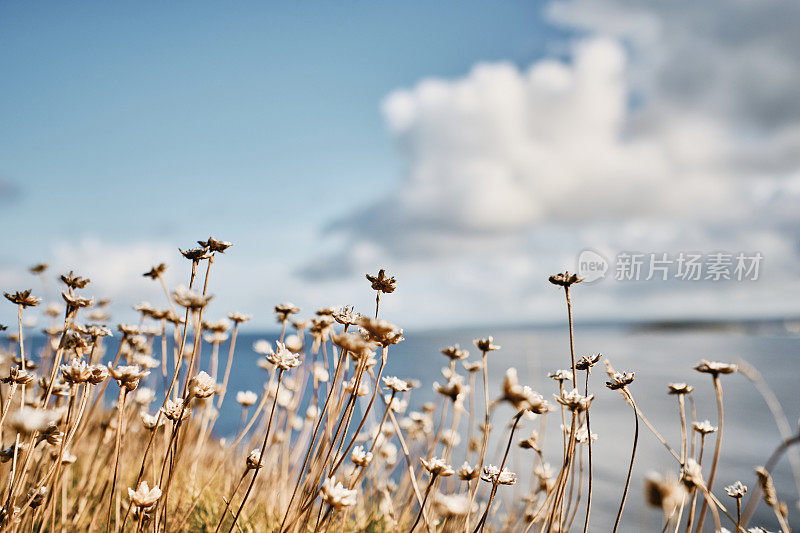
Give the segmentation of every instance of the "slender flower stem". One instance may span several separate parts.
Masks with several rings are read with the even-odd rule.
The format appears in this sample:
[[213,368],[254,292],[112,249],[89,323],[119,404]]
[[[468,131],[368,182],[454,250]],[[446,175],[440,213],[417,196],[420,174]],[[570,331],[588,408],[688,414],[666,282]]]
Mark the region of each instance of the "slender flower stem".
[[[587,431],[588,436],[587,440],[588,454],[588,482],[587,505],[583,532],[587,533],[588,531],[589,520],[591,511],[593,483],[592,445],[592,436],[590,422],[590,406],[585,410]],[[585,392],[585,396],[589,398],[589,378],[591,371],[591,367],[586,369]]]
[[[721,449],[721,444],[723,432],[724,417],[722,388],[720,379],[718,374],[712,374],[716,396],[718,416],[718,429],[716,437],[715,449],[712,461],[711,468],[707,484],[707,488],[709,492],[712,490]],[[708,505],[708,500],[705,498],[699,515],[697,533],[702,533],[705,515]]]
[[420,505],[419,511],[409,531],[409,533],[413,532],[418,524],[423,513],[424,508],[435,480],[438,475],[432,472],[429,482],[425,491],[423,499]]
[[[490,411],[489,407],[490,403],[488,389],[487,351],[482,351],[482,366],[485,406],[485,418],[483,432],[483,436],[480,459],[478,466],[478,472],[482,471],[485,459],[490,420]],[[479,484],[477,482],[471,492],[469,503],[467,509],[471,509],[476,496]],[[470,514],[468,511],[465,523],[465,533],[469,531],[470,523]]]
[[111,511],[114,506],[114,501],[120,454],[122,427],[125,401],[127,396],[127,388],[121,386],[118,400],[118,414],[114,456],[114,468],[110,494],[110,498],[107,518],[106,533],[110,532],[111,518]]
[[[283,373],[284,369],[279,369],[278,374],[276,390],[268,424],[264,439],[260,452],[259,459],[259,463],[263,460],[264,454],[267,446],[278,397]],[[255,470],[252,478],[238,510],[235,515],[232,523],[227,533],[229,533],[233,530],[251,492],[256,480],[257,476],[261,469],[260,468]]]
[[619,510],[616,517],[613,532],[615,533],[618,529],[623,511],[630,483],[638,440],[639,431],[638,414],[638,410],[631,394],[626,386],[622,390],[630,401],[634,411],[635,421],[635,431],[631,458],[622,497],[620,504]]
[[[513,423],[503,458],[498,472],[502,473],[508,457],[513,437],[521,417],[524,411],[520,411],[513,417]],[[498,485],[497,483],[493,483],[492,491],[486,505],[486,509],[482,517],[476,527],[473,533],[476,533],[483,530],[495,495],[497,490]]]

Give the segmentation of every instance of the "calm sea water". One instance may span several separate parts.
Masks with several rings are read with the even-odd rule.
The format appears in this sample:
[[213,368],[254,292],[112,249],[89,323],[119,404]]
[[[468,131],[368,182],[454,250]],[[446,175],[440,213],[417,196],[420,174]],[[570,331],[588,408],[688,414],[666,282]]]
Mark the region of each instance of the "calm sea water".
[[[680,448],[680,428],[676,398],[665,393],[668,382],[684,381],[694,385],[698,420],[708,419],[716,426],[716,408],[711,378],[691,369],[702,358],[732,361],[742,359],[760,371],[781,402],[792,427],[796,429],[800,410],[800,392],[797,367],[800,362],[800,338],[786,333],[775,334],[711,331],[639,330],[621,327],[589,327],[576,329],[576,352],[578,356],[598,352],[609,358],[616,369],[637,372],[631,390],[641,410],[676,450]],[[567,329],[491,329],[485,330],[469,329],[406,334],[406,341],[391,348],[385,375],[419,379],[423,385],[413,393],[410,409],[418,408],[423,402],[436,399],[431,383],[442,380],[441,369],[447,362],[438,350],[454,342],[470,349],[473,359],[479,355],[471,340],[491,334],[503,349],[489,354],[489,394],[497,395],[505,368],[516,367],[521,382],[550,398],[556,384],[546,377],[548,372],[569,366],[569,349]],[[723,376],[725,419],[722,455],[714,488],[722,501],[730,503],[721,488],[739,479],[752,488],[755,484],[753,467],[764,463],[782,438],[762,397],[742,374]],[[590,388],[596,396],[592,409],[592,431],[600,436],[594,445],[595,493],[593,508],[593,531],[611,530],[625,478],[634,430],[633,412],[617,393],[604,388],[605,374],[601,364],[593,373]],[[660,531],[660,512],[645,506],[642,494],[643,477],[650,471],[677,473],[676,462],[648,430],[642,425],[631,487],[623,523],[627,531]],[[241,334],[238,339],[228,394],[216,427],[220,435],[232,434],[238,427],[241,412],[233,397],[239,389],[261,393],[267,373],[254,365],[258,356],[252,350],[253,342],[262,338],[274,341],[274,335]],[[773,472],[780,497],[790,505],[793,525],[800,527],[797,492],[788,460],[784,459]],[[560,416],[552,416],[548,424],[546,448],[552,465],[558,465]],[[510,465],[524,480],[530,476],[532,456],[516,448]],[[497,408],[492,421],[498,434],[513,414],[509,408]],[[779,528],[762,504],[754,522],[772,531]],[[502,455],[500,436],[488,448],[487,461],[498,463]],[[518,430],[519,439],[538,427],[539,421],[529,421]],[[523,490],[504,487],[499,492],[506,498],[519,497]],[[455,454],[454,463],[461,464],[464,455]],[[228,349],[223,348],[220,360],[222,367]],[[211,350],[204,345],[204,356]]]

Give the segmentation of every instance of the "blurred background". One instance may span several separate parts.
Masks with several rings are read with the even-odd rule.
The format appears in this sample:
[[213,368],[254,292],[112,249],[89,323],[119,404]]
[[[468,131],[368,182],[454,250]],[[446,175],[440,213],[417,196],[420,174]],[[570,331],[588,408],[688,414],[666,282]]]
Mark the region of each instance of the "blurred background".
[[[152,263],[167,262],[170,283],[186,282],[186,266],[175,250],[210,235],[236,243],[214,274],[219,305],[261,315],[275,302],[290,299],[302,307],[369,302],[359,291],[364,273],[384,266],[398,278],[400,290],[385,303],[387,312],[405,326],[551,323],[560,320],[561,304],[545,281],[547,273],[575,268],[581,250],[596,250],[610,264],[606,278],[581,294],[577,320],[790,319],[800,311],[798,267],[800,124],[800,38],[794,28],[800,5],[781,1],[650,2],[611,0],[541,2],[368,2],[238,3],[235,7],[212,2],[111,5],[100,2],[4,2],[0,8],[0,63],[3,71],[0,131],[0,219],[5,229],[0,275],[6,287],[30,286],[29,265],[46,260],[57,273],[71,268],[93,279],[94,296],[114,299],[118,318],[134,317],[129,304],[158,297],[158,287],[140,276]],[[738,254],[762,254],[758,280],[680,280],[646,279],[650,254],[668,254],[671,261],[688,252]],[[646,254],[639,282],[614,280],[616,257],[625,251]]]
[[[398,279],[398,290],[382,300],[382,314],[406,329],[407,342],[397,346],[388,372],[423,381],[417,400],[432,399],[440,347],[492,333],[504,348],[490,363],[491,387],[496,391],[506,366],[518,366],[522,380],[548,396],[553,386],[545,373],[568,365],[563,294],[547,282],[547,275],[569,268],[592,279],[574,289],[578,355],[603,351],[620,370],[636,370],[639,402],[672,443],[679,440],[676,406],[665,394],[669,379],[697,384],[698,418],[716,420],[710,382],[690,369],[700,357],[747,361],[762,370],[795,425],[800,409],[795,381],[800,309],[800,98],[800,3],[771,0],[650,1],[640,0],[461,2],[137,2],[133,3],[4,1],[0,6],[0,222],[5,230],[0,269],[3,290],[25,289],[59,302],[55,276],[71,269],[92,279],[88,294],[109,299],[114,322],[137,322],[132,305],[146,299],[163,308],[161,287],[141,274],[164,261],[169,286],[188,282],[189,263],[176,252],[212,235],[236,244],[213,266],[211,320],[236,310],[254,315],[236,349],[233,388],[260,390],[264,375],[254,373],[252,343],[262,335],[274,340],[273,305],[291,299],[308,315],[321,306],[352,305],[367,313],[375,303],[363,274],[385,268]],[[725,383],[733,388],[719,487],[740,479],[752,485],[752,467],[763,462],[781,437],[760,395],[738,374]],[[601,524],[611,523],[624,476],[632,419],[621,399],[602,389],[598,394],[598,477],[605,504],[596,508]],[[644,433],[633,490],[649,470],[675,470],[657,440]],[[660,526],[657,512],[645,512],[639,494],[630,499],[629,525],[646,531]],[[787,462],[774,473],[780,491],[793,506],[798,498]],[[234,403],[221,418],[220,432],[232,432],[239,415]],[[46,325],[42,307],[25,312],[31,332]],[[27,269],[38,262],[50,263],[44,287]],[[16,308],[2,305],[0,323],[15,325]]]

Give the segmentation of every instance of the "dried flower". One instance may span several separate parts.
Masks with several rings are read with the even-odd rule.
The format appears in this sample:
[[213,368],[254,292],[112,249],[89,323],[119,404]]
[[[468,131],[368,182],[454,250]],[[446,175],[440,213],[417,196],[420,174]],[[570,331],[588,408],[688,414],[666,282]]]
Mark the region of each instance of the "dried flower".
[[208,295],[204,296],[197,293],[182,286],[180,286],[173,291],[173,300],[180,306],[190,309],[199,309],[205,307],[213,297],[212,295]]
[[466,481],[470,481],[474,479],[478,476],[478,470],[476,466],[470,465],[466,460],[458,470],[457,474],[461,480]]
[[735,483],[724,488],[726,492],[731,498],[742,499],[747,492],[747,487],[739,481],[736,481]]
[[434,476],[438,476],[447,477],[453,475],[454,471],[451,466],[447,464],[444,460],[440,458],[433,457],[429,460],[420,457],[420,462],[426,470]]
[[585,356],[581,357],[575,364],[575,368],[579,370],[590,370],[601,358],[603,354],[597,353],[599,354]]
[[686,463],[686,464],[682,470],[681,479],[684,484],[690,489],[703,486],[703,479],[701,466],[693,459],[689,458]]
[[230,242],[226,241],[221,241],[217,240],[210,236],[207,241],[202,241],[198,240],[197,243],[201,246],[206,249],[210,252],[216,252],[223,253],[229,248],[234,245]]
[[580,283],[584,279],[579,277],[575,274],[572,274],[567,271],[549,276],[550,283],[556,285],[568,288],[573,284]]
[[182,398],[179,398],[175,400],[167,400],[161,410],[163,412],[164,416],[173,421],[176,422],[180,419],[188,418],[190,414],[189,410],[184,409],[184,402]]
[[252,317],[252,315],[236,312],[232,312],[227,314],[228,318],[238,324],[240,324],[249,321]]
[[694,367],[695,370],[702,373],[708,373],[717,376],[720,374],[731,374],[737,370],[737,365],[715,361],[709,361],[704,359]]
[[201,371],[189,381],[189,390],[193,396],[201,399],[210,397],[216,393],[216,383],[205,371]]
[[692,392],[694,388],[692,386],[682,382],[677,383],[670,383],[668,386],[668,394],[673,395],[679,395],[688,394]]
[[137,365],[126,366],[124,365],[113,367],[111,363],[108,363],[108,372],[111,377],[116,380],[119,386],[123,387],[129,391],[135,390],[138,386],[139,380],[150,374],[150,372],[142,369]]
[[79,276],[75,275],[73,271],[70,271],[68,274],[60,276],[61,281],[71,289],[83,289],[89,284],[91,280],[87,278],[83,278]]
[[248,455],[246,459],[246,465],[247,469],[252,470],[260,469],[264,465],[261,461],[262,457],[260,449],[253,449]]
[[469,352],[466,350],[462,350],[458,344],[454,344],[456,345],[449,346],[441,350],[441,353],[447,357],[452,360],[461,360],[465,359],[469,356]]
[[207,259],[211,257],[210,253],[204,248],[199,248],[189,249],[185,251],[179,248],[178,247],[179,252],[186,258],[194,262],[198,262],[201,260]]
[[12,382],[21,385],[26,385],[36,380],[36,375],[23,369],[19,367],[11,367],[9,373],[9,377],[2,380],[3,382],[8,383]]
[[162,492],[156,485],[151,489],[146,481],[141,481],[135,491],[131,488],[128,488],[128,495],[131,500],[132,504],[139,508],[148,508],[154,505],[161,496]]
[[479,339],[475,339],[474,342],[476,346],[479,350],[485,354],[490,351],[499,350],[501,346],[493,344],[493,338],[494,337],[490,336],[485,338]]
[[298,356],[287,349],[285,345],[278,341],[276,344],[277,350],[274,352],[265,356],[267,360],[274,365],[283,370],[288,370],[297,366],[300,364],[300,360]]
[[283,323],[287,321],[292,315],[300,312],[300,308],[289,302],[285,302],[274,307],[274,312],[279,323]]
[[363,446],[355,446],[351,454],[351,461],[356,465],[361,467],[365,467],[369,465],[373,458],[373,453],[364,450]]
[[17,291],[14,293],[4,293],[5,298],[15,304],[24,308],[35,306],[37,306],[42,299],[31,295],[32,290],[28,289],[29,290]]
[[167,265],[164,263],[160,263],[160,264],[152,267],[149,271],[144,273],[143,276],[148,277],[154,280],[159,278],[163,274],[167,268]]
[[589,408],[594,397],[594,395],[582,396],[577,389],[573,389],[568,392],[562,390],[560,395],[554,395],[557,402],[563,405],[572,411],[580,412],[589,409]]
[[74,357],[69,364],[61,364],[61,370],[64,381],[72,385],[83,383],[88,381],[92,375],[91,367],[85,362]]
[[384,293],[393,293],[396,287],[396,279],[393,277],[387,277],[384,269],[380,269],[376,277],[369,274],[365,275],[367,280],[371,283],[371,289]]
[[666,477],[650,471],[645,477],[644,484],[645,501],[650,505],[661,509],[665,516],[672,516],[673,512],[680,506],[686,494],[685,488],[680,482],[680,480],[674,477]]
[[87,381],[93,385],[97,385],[103,382],[109,375],[108,370],[105,366],[98,364],[90,366],[91,374]]
[[498,401],[507,401],[518,411],[526,410],[538,414],[542,414],[548,412],[551,407],[542,396],[533,391],[530,387],[519,385],[516,368],[512,367],[506,370],[502,384],[502,395]]
[[334,478],[326,478],[321,487],[321,497],[323,501],[332,507],[338,509],[352,506],[356,504],[356,499],[357,491],[346,489],[341,482],[336,482]]
[[711,425],[710,421],[706,420],[701,422],[697,421],[693,423],[693,429],[702,435],[706,435],[717,431],[717,427]]
[[332,316],[339,323],[343,325],[354,325],[358,322],[356,321],[361,318],[361,315],[353,310],[353,307],[338,307],[334,312]]
[[450,398],[454,402],[458,402],[469,388],[463,383],[463,376],[453,374],[446,384],[442,385],[437,382],[434,382],[433,387],[436,392]]
[[525,449],[531,449],[537,452],[541,452],[541,448],[538,440],[539,436],[537,431],[532,431],[529,437],[518,442],[519,447]]
[[635,373],[633,372],[629,373],[625,372],[614,372],[611,376],[611,380],[605,383],[607,387],[612,390],[617,390],[625,388],[628,385],[633,382]]
[[236,401],[244,407],[248,407],[254,405],[257,400],[257,396],[255,392],[249,391],[238,391],[236,395]]
[[481,361],[476,361],[472,362],[468,361],[462,361],[462,365],[467,372],[471,373],[476,372],[481,370],[483,365]]
[[384,377],[383,380],[384,384],[394,392],[404,392],[410,390],[407,382],[403,380],[393,376],[388,377]]
[[498,485],[511,485],[516,483],[516,474],[504,468],[501,470],[495,466],[491,464],[484,466],[481,476],[481,480]]
[[33,274],[40,274],[44,273],[47,269],[49,265],[47,264],[49,263],[39,263],[30,267],[29,266],[29,271]]
[[550,378],[561,383],[564,381],[569,381],[573,380],[573,375],[571,371],[563,369],[559,369],[559,370],[549,373],[548,376]]
[[402,340],[402,335],[403,331],[394,324],[388,321],[365,317],[361,317],[357,322],[358,325],[368,332],[371,341],[387,346],[391,344],[396,344]]

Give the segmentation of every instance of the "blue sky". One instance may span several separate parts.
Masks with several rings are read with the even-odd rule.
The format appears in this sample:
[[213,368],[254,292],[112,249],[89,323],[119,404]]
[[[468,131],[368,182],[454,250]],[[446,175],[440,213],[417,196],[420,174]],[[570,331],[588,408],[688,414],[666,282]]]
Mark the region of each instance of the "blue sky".
[[[664,6],[636,0],[564,0],[545,2],[195,2],[110,4],[97,2],[4,2],[0,8],[0,214],[10,252],[0,257],[4,290],[36,284],[24,270],[33,262],[50,261],[55,273],[72,267],[95,279],[94,295],[115,297],[122,319],[141,298],[159,302],[159,291],[138,276],[154,261],[170,263],[170,284],[183,282],[187,266],[175,251],[211,234],[237,244],[215,268],[218,313],[236,308],[262,315],[278,300],[294,300],[307,309],[334,304],[370,305],[362,273],[386,266],[402,283],[386,309],[403,323],[441,325],[498,321],[551,321],[562,304],[546,284],[547,273],[575,266],[578,252],[589,247],[611,259],[620,252],[761,251],[768,266],[798,287],[800,105],[794,97],[800,84],[800,44],[791,23],[796,8],[783,2],[715,1],[701,7],[680,2]],[[799,306],[779,296],[787,289],[770,281],[746,284],[620,284],[608,279],[587,294],[586,315],[597,318],[795,315]]]

